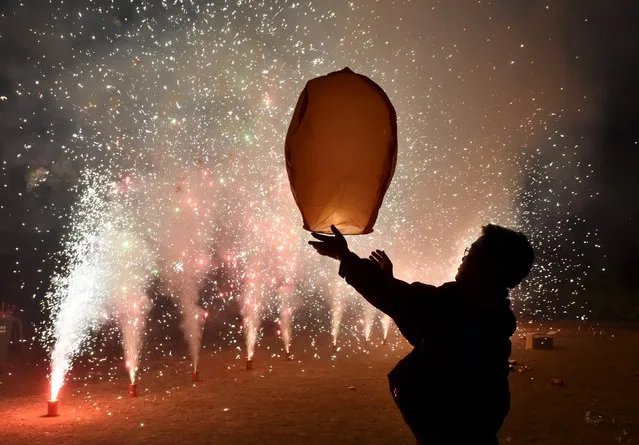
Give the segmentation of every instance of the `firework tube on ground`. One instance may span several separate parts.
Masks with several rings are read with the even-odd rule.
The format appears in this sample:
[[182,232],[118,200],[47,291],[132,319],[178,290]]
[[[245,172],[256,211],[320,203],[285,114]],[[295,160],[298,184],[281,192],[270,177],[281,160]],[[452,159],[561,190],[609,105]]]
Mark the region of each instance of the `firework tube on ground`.
[[58,400],[49,400],[47,404],[47,417],[55,417],[59,415],[58,412]]

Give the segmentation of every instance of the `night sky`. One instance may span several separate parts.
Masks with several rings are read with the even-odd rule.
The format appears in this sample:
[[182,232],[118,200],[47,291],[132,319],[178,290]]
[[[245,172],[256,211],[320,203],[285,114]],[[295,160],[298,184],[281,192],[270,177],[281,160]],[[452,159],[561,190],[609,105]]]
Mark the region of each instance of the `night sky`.
[[[379,244],[395,255],[399,276],[438,283],[445,281],[481,224],[495,222],[519,228],[529,234],[540,258],[529,282],[515,296],[520,315],[548,317],[626,317],[639,303],[639,174],[639,60],[639,6],[636,2],[584,0],[535,2],[524,0],[476,1],[229,1],[206,6],[204,2],[65,1],[63,6],[32,2],[0,1],[0,155],[2,159],[1,232],[3,300],[20,304],[36,319],[54,268],[64,277],[71,244],[94,229],[80,203],[87,190],[100,184],[120,184],[132,177],[143,191],[119,206],[127,225],[140,229],[149,220],[165,221],[169,206],[163,195],[197,188],[190,173],[206,171],[221,185],[214,190],[194,192],[207,208],[192,227],[216,227],[199,238],[199,251],[220,259],[224,253],[247,250],[244,270],[266,271],[262,257],[277,240],[272,233],[284,225],[293,231],[290,253],[300,265],[296,274],[302,288],[313,288],[309,272],[321,264],[300,246],[307,236],[285,186],[283,143],[291,111],[306,80],[347,66],[374,79],[385,89],[398,111],[399,153],[397,174],[381,210],[375,237],[353,243],[362,250]],[[169,261],[180,237],[158,225],[149,245],[160,263]],[[105,217],[116,219],[110,202]]]

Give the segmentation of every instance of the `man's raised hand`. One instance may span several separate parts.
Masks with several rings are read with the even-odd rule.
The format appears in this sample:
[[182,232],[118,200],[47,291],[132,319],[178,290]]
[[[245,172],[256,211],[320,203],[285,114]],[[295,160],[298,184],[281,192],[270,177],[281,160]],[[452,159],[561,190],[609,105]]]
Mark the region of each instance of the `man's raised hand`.
[[378,250],[373,251],[369,257],[369,259],[381,269],[385,276],[392,278],[393,276],[393,265],[386,253],[382,250],[376,249]]
[[331,225],[331,229],[334,235],[334,236],[320,234],[318,233],[312,233],[311,235],[319,241],[309,241],[309,244],[315,248],[319,254],[340,260],[343,256],[349,252],[349,250],[346,239],[340,231],[333,225]]

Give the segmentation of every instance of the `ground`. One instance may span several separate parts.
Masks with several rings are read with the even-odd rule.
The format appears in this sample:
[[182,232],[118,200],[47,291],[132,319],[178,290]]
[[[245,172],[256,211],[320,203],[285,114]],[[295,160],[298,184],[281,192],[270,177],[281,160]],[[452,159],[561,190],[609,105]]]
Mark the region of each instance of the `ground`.
[[[393,348],[389,345],[374,344],[368,354],[339,351],[336,359],[298,355],[293,363],[257,350],[253,371],[247,371],[235,352],[203,353],[200,383],[191,384],[188,363],[174,357],[153,364],[140,381],[138,398],[127,397],[127,380],[70,382],[62,390],[59,417],[45,418],[47,384],[43,367],[13,365],[0,376],[0,441],[4,444],[216,444],[395,444],[414,444],[387,390],[386,373],[409,348],[404,344]],[[567,323],[544,325],[523,323],[513,341],[513,359],[517,360],[519,371],[511,373],[512,410],[500,434],[501,444],[592,444],[639,443],[639,327]],[[545,332],[557,329],[554,350],[526,350],[522,335],[527,331]],[[551,379],[560,379],[564,385],[551,385]]]

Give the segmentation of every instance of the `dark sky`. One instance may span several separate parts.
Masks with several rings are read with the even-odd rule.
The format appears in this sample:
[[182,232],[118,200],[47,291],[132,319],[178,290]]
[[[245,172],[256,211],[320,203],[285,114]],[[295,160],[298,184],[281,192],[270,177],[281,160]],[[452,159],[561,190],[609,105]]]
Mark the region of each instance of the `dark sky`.
[[636,303],[639,299],[639,203],[639,177],[637,173],[639,165],[639,62],[636,55],[639,51],[639,37],[636,25],[639,15],[639,4],[631,1],[604,2],[578,2],[590,18],[591,26],[583,28],[574,26],[569,42],[582,49],[582,65],[593,86],[593,93],[600,105],[599,114],[600,120],[591,133],[594,141],[591,156],[599,198],[584,209],[585,216],[600,233],[602,243],[607,256],[611,287],[627,289]]

